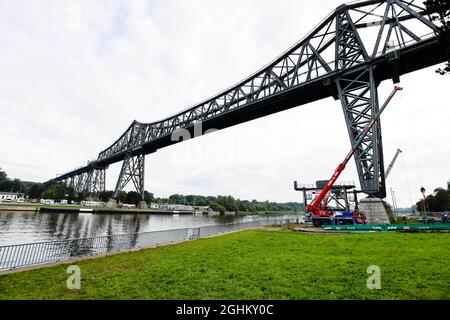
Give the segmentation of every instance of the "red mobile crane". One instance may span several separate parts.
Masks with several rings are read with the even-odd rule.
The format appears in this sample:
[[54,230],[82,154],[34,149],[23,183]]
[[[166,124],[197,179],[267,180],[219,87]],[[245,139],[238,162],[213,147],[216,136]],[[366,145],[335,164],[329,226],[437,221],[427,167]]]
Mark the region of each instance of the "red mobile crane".
[[390,174],[390,173],[392,170],[399,156],[403,151],[399,149],[398,149],[394,157],[387,170],[385,174],[385,179],[387,179]]
[[[312,221],[315,226],[321,226],[325,224],[331,223],[331,219],[334,215],[333,211],[328,206],[328,195],[334,185],[346,167],[346,166],[355,153],[357,149],[372,128],[379,119],[381,115],[384,111],[397,92],[404,89],[401,87],[395,86],[393,91],[384,104],[368,125],[364,129],[352,147],[352,148],[344,160],[337,168],[329,181],[318,196],[311,205],[307,206],[306,211],[312,215]],[[358,212],[352,212],[353,220],[355,223],[362,224],[366,224],[366,219],[364,215]]]

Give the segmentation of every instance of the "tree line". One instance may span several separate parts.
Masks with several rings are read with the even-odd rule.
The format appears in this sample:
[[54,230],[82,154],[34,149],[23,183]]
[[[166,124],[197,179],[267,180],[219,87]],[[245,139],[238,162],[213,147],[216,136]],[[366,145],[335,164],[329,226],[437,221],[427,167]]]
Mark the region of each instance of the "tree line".
[[0,191],[7,192],[18,193],[22,193],[31,198],[41,198],[45,190],[50,187],[50,183],[45,184],[41,183],[28,182],[22,181],[19,179],[12,179],[8,178],[7,174],[0,167]]
[[439,188],[435,189],[433,194],[428,196],[423,200],[418,201],[416,205],[418,209],[418,211],[423,212],[441,212],[450,211],[450,180],[447,184],[447,189]]
[[175,194],[166,199],[162,198],[155,199],[157,203],[162,203],[179,204],[193,206],[210,206],[214,211],[221,212],[246,212],[250,213],[263,212],[276,212],[291,211],[296,212],[301,211],[304,209],[302,204],[295,202],[281,203],[271,202],[267,201],[263,202],[255,200],[250,201],[246,200],[236,199],[232,196],[224,196],[220,195],[216,197],[214,196],[190,195],[186,196]]
[[[236,199],[232,196],[222,196],[182,195],[176,194],[166,198],[155,197],[153,193],[145,191],[143,200],[147,203],[166,204],[172,204],[192,206],[200,206],[211,207],[214,211],[221,212],[242,212],[246,213],[269,212],[284,212],[289,211],[298,212],[304,209],[302,204],[294,202],[282,203],[271,202],[267,201],[263,202],[255,200],[251,201]],[[79,202],[88,198],[84,195],[80,195],[75,192],[73,188],[67,186],[63,183],[55,182],[40,183],[30,182],[25,182],[18,179],[9,179],[6,173],[0,169],[0,191],[24,193],[28,198],[35,199],[51,199],[56,201],[67,200],[70,202]],[[127,192],[122,190],[118,195],[116,200],[122,203],[137,205],[142,200],[140,194],[134,191]],[[94,200],[108,202],[114,195],[114,191],[106,191],[93,196]]]

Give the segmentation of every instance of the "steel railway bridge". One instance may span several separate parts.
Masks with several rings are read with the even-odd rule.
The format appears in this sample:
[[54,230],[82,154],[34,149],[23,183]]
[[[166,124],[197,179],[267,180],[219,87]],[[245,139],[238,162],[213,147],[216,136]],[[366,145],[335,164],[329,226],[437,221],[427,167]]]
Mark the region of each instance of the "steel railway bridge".
[[[422,1],[406,0],[366,0],[340,6],[329,15],[309,34],[270,64],[231,88],[193,107],[161,121],[146,124],[134,121],[121,137],[98,155],[97,159],[80,168],[53,179],[65,183],[79,193],[90,194],[105,190],[105,171],[111,164],[123,161],[115,192],[115,197],[131,180],[142,197],[144,193],[144,168],[145,156],[163,148],[182,141],[183,131],[193,133],[195,127],[201,123],[204,130],[226,128],[321,99],[331,97],[341,102],[351,144],[355,141],[371,118],[379,109],[377,89],[382,81],[392,79],[397,83],[402,75],[446,61],[450,56],[438,36],[439,26],[422,5]],[[386,198],[382,136],[381,126],[379,122],[363,142],[354,157],[362,190],[371,197]]]

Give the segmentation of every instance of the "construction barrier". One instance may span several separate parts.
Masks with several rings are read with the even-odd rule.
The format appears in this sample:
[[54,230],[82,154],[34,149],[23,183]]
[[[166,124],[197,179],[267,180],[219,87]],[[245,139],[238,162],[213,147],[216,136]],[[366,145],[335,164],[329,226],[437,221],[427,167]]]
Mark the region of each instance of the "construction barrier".
[[450,224],[440,224],[410,224],[388,225],[343,225],[323,226],[323,231],[336,232],[439,232],[450,232]]

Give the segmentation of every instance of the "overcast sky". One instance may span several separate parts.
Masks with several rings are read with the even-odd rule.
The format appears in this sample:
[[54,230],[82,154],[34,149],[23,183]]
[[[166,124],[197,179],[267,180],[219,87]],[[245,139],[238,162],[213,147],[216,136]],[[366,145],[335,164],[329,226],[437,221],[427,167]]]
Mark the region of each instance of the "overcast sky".
[[[0,166],[13,178],[43,182],[92,160],[122,134],[132,121],[153,122],[185,109],[229,87],[267,64],[303,37],[343,0],[290,0],[132,0],[73,1],[51,0],[34,1],[2,0],[0,4]],[[308,184],[329,178],[336,166],[348,152],[350,145],[340,103],[329,98],[167,148],[146,158],[146,189],[161,197],[176,193],[212,195],[229,194],[239,198],[278,201],[300,201],[300,195],[293,190],[293,180]],[[429,190],[445,185],[450,176],[449,86],[450,77],[440,77],[430,68],[402,77],[402,84],[405,88],[383,115],[382,120],[386,167],[399,147],[404,151],[387,182],[388,188],[396,190],[398,206],[409,206],[420,198],[419,189],[423,186]],[[107,189],[113,189],[120,169],[120,163],[107,170]],[[357,181],[355,163],[351,162],[341,181]],[[380,100],[384,101],[393,86],[390,81],[380,86]]]

